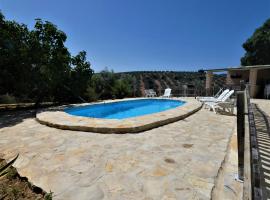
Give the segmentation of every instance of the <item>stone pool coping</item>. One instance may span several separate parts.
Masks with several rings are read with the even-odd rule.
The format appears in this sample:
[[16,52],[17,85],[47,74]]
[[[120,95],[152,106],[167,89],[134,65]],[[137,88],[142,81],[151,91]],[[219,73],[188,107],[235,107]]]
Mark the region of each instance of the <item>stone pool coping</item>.
[[[152,114],[145,115],[126,119],[119,120],[115,119],[105,119],[84,117],[71,115],[62,110],[67,106],[57,107],[52,110],[42,110],[38,112],[36,116],[36,120],[41,124],[60,129],[68,130],[83,131],[101,133],[136,133],[148,130],[180,120],[185,118],[196,112],[202,108],[202,104],[195,99],[189,98],[169,98],[172,100],[181,100],[187,102],[179,107],[169,110]],[[104,101],[99,103],[106,103],[138,99],[146,99],[144,98],[127,98],[129,99],[117,100],[110,100]],[[82,106],[86,105],[97,104],[97,103],[91,103],[87,104],[75,104],[71,106]],[[163,99],[161,98],[151,98],[154,99]]]

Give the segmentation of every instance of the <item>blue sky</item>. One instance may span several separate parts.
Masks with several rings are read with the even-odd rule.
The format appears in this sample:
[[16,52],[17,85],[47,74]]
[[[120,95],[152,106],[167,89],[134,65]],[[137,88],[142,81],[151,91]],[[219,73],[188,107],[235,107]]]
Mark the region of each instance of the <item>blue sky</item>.
[[147,0],[48,0],[44,1],[30,0],[0,0],[0,9],[7,19],[27,24],[32,29],[35,17],[53,22],[68,35],[66,45],[74,56],[81,50],[86,50],[93,69],[99,71],[107,67],[116,71],[155,70],[195,71],[201,68],[212,68],[232,66],[239,66],[240,58],[244,53],[242,43],[251,36],[255,29],[263,24],[266,19],[270,17],[270,0]]

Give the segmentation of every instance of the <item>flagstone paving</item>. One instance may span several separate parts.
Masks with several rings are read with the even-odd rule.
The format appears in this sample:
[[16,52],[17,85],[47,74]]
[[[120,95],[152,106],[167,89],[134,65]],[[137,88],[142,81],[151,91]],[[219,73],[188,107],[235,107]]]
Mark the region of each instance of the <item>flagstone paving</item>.
[[9,159],[20,153],[19,159],[14,164],[21,176],[26,176],[31,182],[47,191],[52,191],[55,199],[118,199],[146,199],[210,199],[220,167],[225,157],[227,149],[236,121],[234,116],[219,115],[204,109],[201,110],[187,118],[158,128],[136,134],[107,134],[62,130],[41,125],[34,119],[27,119],[16,125],[0,129],[0,156]]
[[267,114],[269,117],[270,115],[270,99],[266,100],[267,99],[251,99],[251,102],[257,104],[261,110]]

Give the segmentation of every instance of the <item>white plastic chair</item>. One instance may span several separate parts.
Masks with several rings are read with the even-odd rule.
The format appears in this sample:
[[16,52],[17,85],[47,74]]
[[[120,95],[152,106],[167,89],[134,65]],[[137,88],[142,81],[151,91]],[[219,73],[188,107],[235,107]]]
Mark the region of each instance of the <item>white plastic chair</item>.
[[165,97],[169,98],[171,95],[171,90],[172,89],[168,88],[166,90],[165,88],[164,95],[161,97]]
[[222,92],[223,92],[223,88],[219,88],[221,89],[213,96],[197,96],[196,99],[198,100],[208,98],[214,98],[212,97],[216,98],[219,97]]
[[150,98],[151,97],[156,97],[157,96],[155,91],[153,89],[149,89]]
[[207,97],[199,99],[199,101],[204,102],[213,102],[220,101],[224,98],[226,94],[228,94],[230,90],[228,89],[224,90],[217,98],[213,97]]
[[205,102],[205,106],[207,106],[215,112],[213,113],[216,113],[216,109],[217,107],[228,108],[232,108],[231,112],[233,113],[233,106],[234,106],[232,102],[228,102],[228,100],[232,95],[234,92],[234,90],[232,90],[228,92],[220,101],[210,102]]

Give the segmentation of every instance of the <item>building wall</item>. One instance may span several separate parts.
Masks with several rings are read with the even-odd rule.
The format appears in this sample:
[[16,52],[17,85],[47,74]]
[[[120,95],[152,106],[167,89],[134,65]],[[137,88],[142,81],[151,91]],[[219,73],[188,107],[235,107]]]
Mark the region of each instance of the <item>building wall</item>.
[[227,76],[226,83],[228,85],[236,85],[236,86],[240,85],[240,81],[243,80],[246,82],[249,82],[249,70],[230,70],[227,72]]
[[265,85],[270,84],[270,69],[261,69],[263,70],[258,70],[257,75],[257,79],[256,83],[257,87],[257,91],[255,92],[257,92],[256,97],[261,98],[263,98],[264,94],[264,91]]
[[257,76],[258,76],[257,80],[257,84],[260,85],[270,84],[270,69],[261,69],[263,70],[258,70],[258,72]]
[[270,84],[270,69],[251,69],[249,70],[229,70],[227,74],[227,76],[226,83],[229,85],[240,85],[240,81],[243,80],[247,83],[251,84],[250,85],[250,93],[251,97],[256,98],[263,98],[264,88],[266,84]]
[[[252,98],[262,98],[264,95],[264,91],[265,85],[270,84],[270,68],[266,69],[252,68],[248,68],[250,69],[242,70],[229,70],[227,71],[226,84],[229,86],[240,86],[240,81],[243,81],[250,84],[250,94]],[[209,80],[211,80],[210,76],[209,75]],[[206,85],[209,87],[210,84]]]

